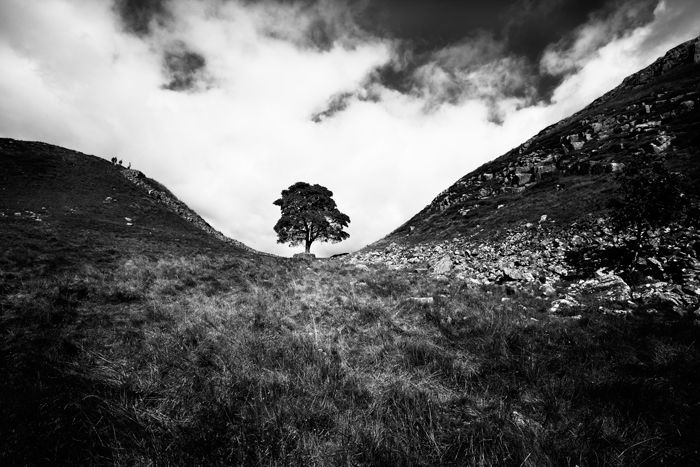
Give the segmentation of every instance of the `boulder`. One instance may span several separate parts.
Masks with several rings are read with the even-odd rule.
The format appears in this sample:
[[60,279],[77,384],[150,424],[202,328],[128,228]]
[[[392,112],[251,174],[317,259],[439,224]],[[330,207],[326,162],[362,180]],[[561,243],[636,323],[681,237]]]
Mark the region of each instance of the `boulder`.
[[534,275],[528,271],[523,272],[517,269],[508,267],[504,267],[500,269],[502,273],[501,282],[516,281],[531,282],[535,281]]
[[563,298],[559,299],[552,302],[548,312],[555,313],[560,313],[569,312],[574,309],[580,307],[581,305],[576,299],[568,295]]
[[549,297],[554,297],[558,294],[557,293],[556,289],[552,286],[548,284],[544,284],[540,287],[540,291],[544,296]]
[[668,315],[684,316],[687,312],[694,300],[690,297],[684,295],[682,289],[664,282],[655,282],[657,283],[646,284],[641,292],[635,293],[635,297],[640,304],[649,311],[655,311],[664,313]]
[[532,178],[532,174],[528,173],[518,173],[516,176],[517,184],[521,186],[526,184],[529,183]]
[[612,273],[605,273],[597,270],[595,278],[586,281],[581,284],[581,288],[584,292],[601,296],[613,301],[625,302],[631,299],[631,289],[627,283],[620,277]]
[[448,273],[453,268],[453,263],[452,259],[448,256],[444,256],[434,265],[432,270],[433,274],[438,275],[442,275]]

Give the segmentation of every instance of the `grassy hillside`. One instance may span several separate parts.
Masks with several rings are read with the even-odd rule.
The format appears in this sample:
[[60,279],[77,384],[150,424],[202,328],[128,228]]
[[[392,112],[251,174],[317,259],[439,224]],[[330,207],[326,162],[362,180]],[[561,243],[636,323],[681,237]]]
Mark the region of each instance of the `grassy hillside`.
[[593,300],[573,315],[547,313],[549,302],[533,291],[500,286],[477,286],[379,267],[361,268],[335,261],[309,263],[256,255],[213,237],[177,215],[122,176],[120,169],[99,159],[48,145],[0,140],[3,186],[0,202],[0,334],[0,461],[5,465],[69,464],[280,465],[558,465],[691,463],[699,457],[700,338],[693,314],[672,320],[630,315],[626,319],[602,314]]
[[[125,253],[159,255],[163,252],[204,252],[228,248],[237,249],[235,244],[228,246],[220,239],[209,234],[168,207],[162,200],[149,195],[148,191],[128,180],[124,175],[124,169],[97,157],[42,143],[0,139],[0,217],[5,243],[4,256],[28,255],[40,262],[47,251],[77,255],[74,261],[80,262],[88,255],[94,255],[107,261],[112,257],[116,258]],[[24,243],[17,249],[15,245],[26,240],[35,240],[31,244]],[[161,187],[157,182],[149,181],[155,187]],[[172,194],[170,199],[181,204]],[[194,212],[190,216],[199,218]]]
[[58,272],[37,269],[33,261],[3,260],[0,282],[0,372],[0,457],[5,465],[63,464],[286,465],[591,465],[692,464],[700,453],[700,335],[692,320],[659,320],[652,317],[617,317],[600,314],[592,302],[575,316],[551,315],[542,299],[501,287],[472,287],[379,268],[363,270],[332,261],[311,263],[230,255],[163,255],[159,259],[124,254],[110,262],[89,259]]
[[[607,228],[592,217],[580,236],[560,241],[555,230],[578,219],[581,213],[602,212],[613,185],[606,168],[631,154],[613,148],[630,140],[643,151],[668,141],[646,124],[660,116],[672,139],[673,157],[696,178],[698,106],[683,104],[697,94],[697,64],[683,63],[666,91],[657,69],[626,82],[626,89],[655,96],[655,114],[629,92],[613,93],[595,104],[600,112],[580,115],[544,131],[536,140],[466,177],[393,235],[408,243],[475,232],[500,247],[479,243],[469,249],[454,242],[424,248],[426,256],[442,258],[437,266],[395,247],[398,264],[379,254],[366,265],[354,258],[310,262],[260,255],[219,234],[157,182],[94,157],[50,145],[0,139],[0,465],[434,465],[586,466],[591,465],[697,465],[700,461],[700,242],[694,227],[679,232],[668,246],[659,241],[661,255],[644,262],[651,275],[629,285],[608,270],[587,281],[571,274],[567,262],[574,246],[600,250],[605,244],[581,237],[598,237]],[[499,232],[528,221],[534,223],[499,243]],[[616,125],[632,125],[639,130],[620,139]],[[493,278],[479,268],[500,269]]]

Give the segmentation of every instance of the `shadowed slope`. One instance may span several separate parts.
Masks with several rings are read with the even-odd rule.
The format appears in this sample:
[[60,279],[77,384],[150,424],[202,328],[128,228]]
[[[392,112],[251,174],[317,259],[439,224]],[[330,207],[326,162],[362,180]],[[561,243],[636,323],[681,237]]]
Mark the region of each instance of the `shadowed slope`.
[[[228,249],[235,251],[251,250],[239,242],[227,238],[215,230],[161,185],[135,170],[128,170],[99,158],[44,143],[0,139],[0,222],[3,226],[2,233],[7,248],[5,255],[10,254],[15,240],[36,237],[38,245],[83,255],[88,251],[109,257],[127,252],[158,255],[166,252],[171,254]],[[16,254],[32,254],[31,250],[25,250]]]

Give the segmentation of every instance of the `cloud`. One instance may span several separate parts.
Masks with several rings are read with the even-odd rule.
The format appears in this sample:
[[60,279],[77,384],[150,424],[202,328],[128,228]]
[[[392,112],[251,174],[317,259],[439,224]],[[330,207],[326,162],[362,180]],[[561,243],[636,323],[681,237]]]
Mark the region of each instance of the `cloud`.
[[587,62],[600,48],[613,41],[632,33],[637,28],[647,23],[653,19],[653,12],[657,2],[633,0],[620,3],[614,10],[594,15],[585,23],[577,28],[574,33],[566,36],[546,48],[540,62],[540,67],[543,72],[553,75],[567,75],[576,71],[582,64]]
[[164,51],[163,61],[163,65],[168,82],[162,86],[166,89],[174,91],[191,91],[196,89],[202,87],[206,78],[205,73],[206,60],[204,56],[196,52],[189,50],[183,42],[177,41]]
[[[159,6],[127,28],[118,4],[77,0],[3,0],[0,9],[0,136],[41,140],[109,158],[115,155],[161,182],[223,232],[261,250],[288,255],[295,251],[277,243],[272,229],[280,212],[272,203],[282,190],[299,181],[322,184],[332,190],[339,209],[351,216],[350,240],[337,245],[314,245],[313,250],[322,255],[356,249],[378,239],[407,220],[462,175],[528,139],[539,130],[577,110],[680,41],[697,35],[700,12],[694,2],[668,1],[655,9],[652,20],[572,57],[577,62],[554,89],[549,101],[532,98],[531,61],[511,51],[507,41],[492,34],[472,35],[442,47],[423,51],[392,35],[368,31],[353,8],[334,13],[339,4],[318,2],[248,2],[215,0],[154,2]],[[566,54],[570,47],[564,44],[551,49]],[[584,29],[575,29],[573,45]],[[392,72],[398,76],[391,85],[387,83]],[[313,26],[322,17],[325,26]]]
[[114,9],[118,14],[125,30],[138,36],[145,36],[149,34],[154,27],[161,26],[165,23],[170,20],[170,17],[167,5],[169,0],[116,0],[114,4]]

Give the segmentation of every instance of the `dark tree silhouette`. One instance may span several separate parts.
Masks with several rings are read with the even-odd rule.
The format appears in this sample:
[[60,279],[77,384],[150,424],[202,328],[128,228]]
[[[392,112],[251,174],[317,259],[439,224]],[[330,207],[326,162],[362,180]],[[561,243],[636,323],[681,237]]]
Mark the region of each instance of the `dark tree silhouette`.
[[333,194],[329,189],[317,184],[313,185],[303,182],[298,182],[281,192],[281,197],[273,203],[281,208],[281,217],[275,225],[274,230],[278,236],[278,243],[288,243],[293,246],[304,244],[306,253],[310,252],[311,244],[317,240],[336,243],[349,238],[349,234],[342,230],[350,223],[349,217],[338,210],[335,202],[332,198]]
[[625,235],[632,233],[633,237],[632,246],[636,252],[648,245],[649,235],[653,230],[681,222],[687,205],[685,197],[681,189],[680,179],[668,170],[663,157],[646,154],[640,154],[628,164],[618,178],[620,184],[619,191],[620,196],[611,202],[611,213],[614,226],[618,233]]

